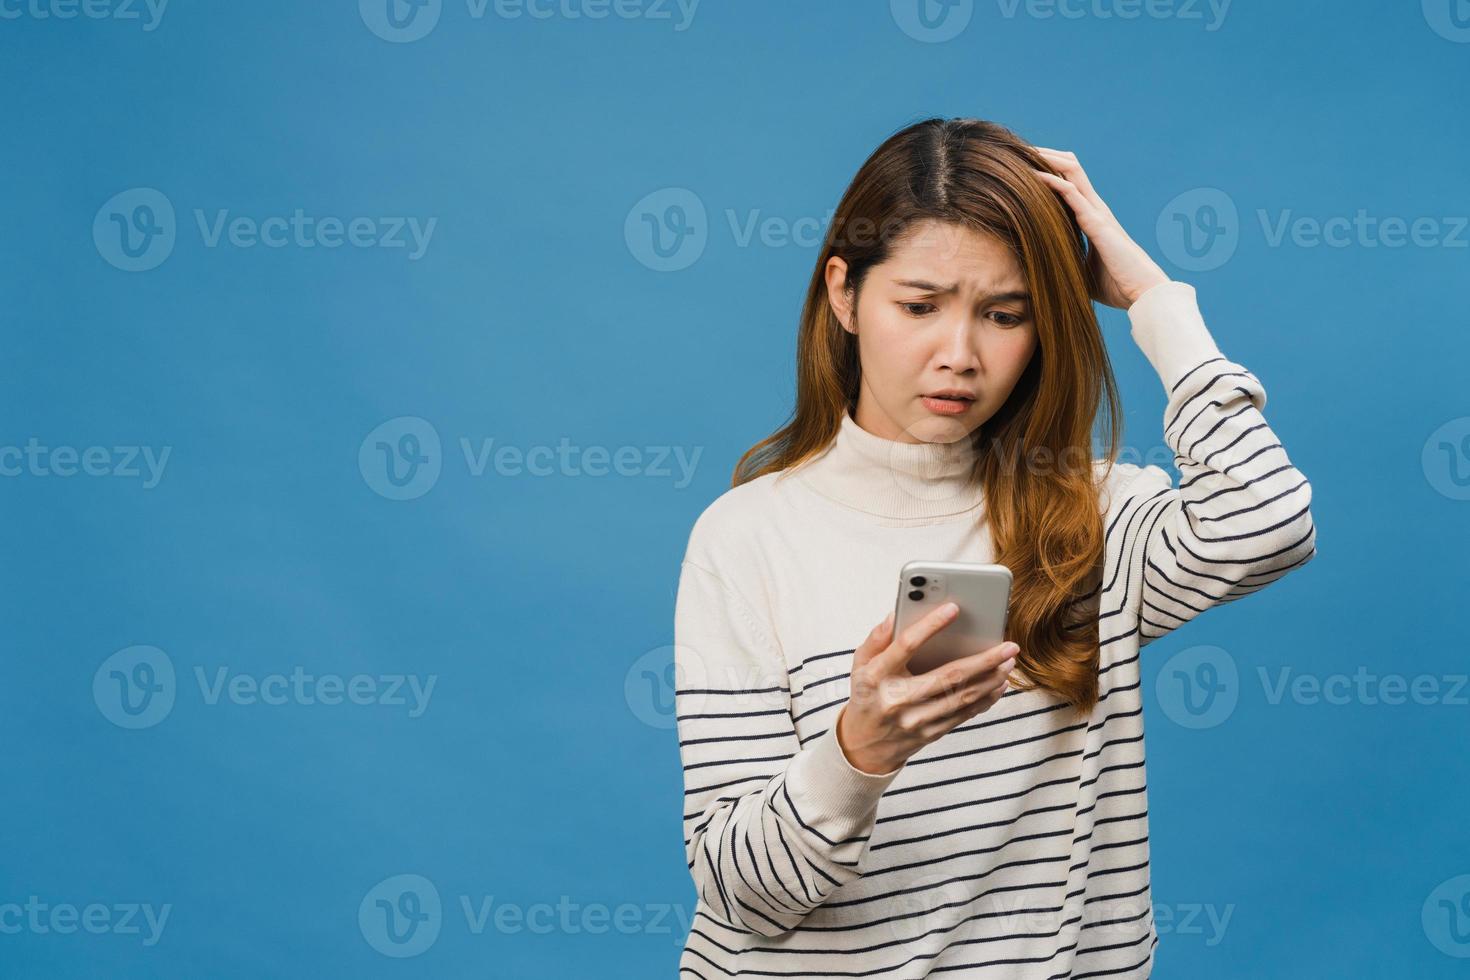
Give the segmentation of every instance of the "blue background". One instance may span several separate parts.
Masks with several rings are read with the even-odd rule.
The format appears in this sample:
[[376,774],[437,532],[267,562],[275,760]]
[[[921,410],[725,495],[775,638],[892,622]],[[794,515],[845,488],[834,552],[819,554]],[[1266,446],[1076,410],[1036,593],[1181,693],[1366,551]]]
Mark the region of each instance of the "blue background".
[[[171,3],[159,22],[47,18],[7,0],[2,20],[0,446],[172,447],[162,479],[51,474],[26,465],[3,477],[0,902],[171,904],[162,937],[0,931],[0,977],[672,976],[694,896],[682,849],[680,764],[667,700],[644,683],[668,662],[679,561],[694,517],[726,488],[739,453],[781,424],[792,402],[795,321],[817,248],[738,242],[727,217],[822,218],[866,155],[890,132],[930,114],[991,117],[1038,144],[1074,150],[1125,227],[1177,278],[1194,283],[1218,344],[1264,381],[1269,421],[1313,486],[1319,557],[1258,596],[1217,609],[1145,650],[1154,898],[1178,926],[1192,905],[1232,911],[1223,938],[1160,925],[1159,977],[1463,975],[1470,946],[1420,918],[1435,889],[1470,871],[1466,704],[1270,703],[1257,671],[1451,677],[1468,669],[1462,622],[1470,507],[1436,431],[1469,427],[1466,245],[1271,245],[1257,216],[1449,218],[1466,215],[1468,44],[1432,28],[1435,3],[1235,3],[1214,31],[1205,17],[1045,17],[981,2],[955,38],[931,43],[905,32],[886,2],[702,2],[684,31],[671,20],[503,17],[446,0],[433,31],[410,43],[384,41],[353,2]],[[428,249],[207,246],[193,215],[286,216],[437,218]],[[208,702],[194,678],[226,666],[232,674],[437,675],[428,707]],[[1170,656],[1204,644],[1227,651],[1240,676],[1239,702],[1225,721],[1202,729],[1176,723],[1153,683]],[[177,212],[171,252],[151,271],[123,272],[92,237],[99,209],[131,188],[156,188]],[[132,731],[111,722],[92,678],[116,650],[157,646],[177,671],[175,702],[158,724]],[[382,880],[422,874],[442,898],[438,939],[412,959],[380,955],[357,911]],[[439,479],[416,500],[389,500],[358,454],[374,427],[405,415],[427,420],[442,441]],[[1199,188],[1221,189],[1239,210],[1235,253],[1206,270],[1181,270],[1155,232],[1172,201]],[[667,188],[687,188],[707,210],[701,254],[683,269],[657,272],[624,233],[636,203]],[[460,446],[638,447],[646,475],[473,475]],[[1115,310],[1101,312],[1137,452],[1159,446],[1164,392]],[[460,900],[635,909],[628,929],[470,927]],[[700,452],[692,482],[646,470],[659,446]]]

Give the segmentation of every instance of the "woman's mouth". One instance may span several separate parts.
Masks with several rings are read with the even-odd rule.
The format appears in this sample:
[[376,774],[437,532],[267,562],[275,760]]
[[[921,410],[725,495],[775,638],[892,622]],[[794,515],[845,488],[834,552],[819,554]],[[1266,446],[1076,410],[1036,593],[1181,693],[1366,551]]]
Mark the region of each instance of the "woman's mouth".
[[956,415],[965,413],[973,403],[973,399],[958,395],[941,394],[943,395],[935,395],[921,396],[921,400],[927,409],[937,414],[948,415]]

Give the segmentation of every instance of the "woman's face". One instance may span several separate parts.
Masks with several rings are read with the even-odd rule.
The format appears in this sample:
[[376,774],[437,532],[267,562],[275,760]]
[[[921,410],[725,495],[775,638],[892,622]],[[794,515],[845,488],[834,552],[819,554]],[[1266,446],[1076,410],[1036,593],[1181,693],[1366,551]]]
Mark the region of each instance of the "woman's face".
[[[854,421],[879,437],[905,442],[952,442],[965,437],[991,417],[1006,401],[1031,358],[1038,340],[1021,267],[1001,241],[956,224],[929,220],[917,224],[894,244],[886,261],[870,269],[861,289],[854,320],[850,293],[846,292],[847,262],[831,257],[825,271],[829,299],[845,329],[857,335],[862,377]],[[930,396],[951,393],[969,394],[970,400],[941,400]]]

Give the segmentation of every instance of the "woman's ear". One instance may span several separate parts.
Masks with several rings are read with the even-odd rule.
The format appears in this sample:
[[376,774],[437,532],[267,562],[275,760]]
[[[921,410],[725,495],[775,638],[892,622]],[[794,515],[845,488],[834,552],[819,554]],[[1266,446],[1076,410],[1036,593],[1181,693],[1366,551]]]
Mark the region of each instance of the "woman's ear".
[[855,332],[852,327],[851,295],[847,285],[847,264],[844,259],[833,255],[828,261],[824,271],[829,304],[845,330],[851,333]]

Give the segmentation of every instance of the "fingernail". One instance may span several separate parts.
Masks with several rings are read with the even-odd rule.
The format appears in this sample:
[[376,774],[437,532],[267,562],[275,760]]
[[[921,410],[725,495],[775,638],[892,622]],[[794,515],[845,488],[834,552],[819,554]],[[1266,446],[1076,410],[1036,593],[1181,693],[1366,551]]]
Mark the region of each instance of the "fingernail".
[[1015,664],[1014,658],[1004,661],[1000,666],[1000,672],[1003,674],[1009,673]]
[[1002,645],[1003,652],[1004,652],[1008,655],[1013,655],[1019,651],[1019,647],[1017,643],[1008,641]]
[[956,614],[959,610],[958,606],[955,602],[951,601],[946,603],[944,607],[943,607],[946,614]]

